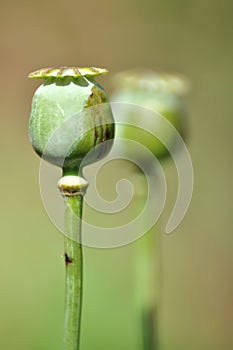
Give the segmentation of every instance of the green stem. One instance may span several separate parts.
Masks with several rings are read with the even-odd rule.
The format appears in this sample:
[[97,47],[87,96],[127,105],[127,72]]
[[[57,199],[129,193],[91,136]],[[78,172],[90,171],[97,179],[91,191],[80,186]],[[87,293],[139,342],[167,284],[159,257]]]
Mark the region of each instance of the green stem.
[[81,315],[82,303],[83,275],[82,253],[81,236],[81,227],[82,209],[83,197],[82,193],[77,195],[65,197],[66,208],[65,211],[65,257],[66,271],[65,284],[66,288],[65,295],[65,311],[64,334],[64,350],[78,350],[80,342]]
[[140,319],[141,335],[141,345],[143,350],[158,350],[158,340],[157,317],[158,310],[157,297],[159,285],[156,270],[156,263],[158,263],[156,255],[157,236],[153,229],[144,235],[141,239],[136,242],[137,246],[136,245],[137,274],[137,280],[138,288],[137,286],[138,311]]
[[[140,348],[144,350],[158,350],[159,347],[158,342],[158,296],[159,292],[158,265],[158,232],[156,232],[154,227],[146,233],[145,232],[144,236],[135,242],[135,279],[136,305],[140,329]],[[138,187],[140,189],[139,194],[136,198],[136,207],[140,208],[141,204],[144,199],[144,186],[143,182],[144,176],[142,173],[135,171],[135,176],[137,177]],[[142,226],[142,230],[146,229]]]

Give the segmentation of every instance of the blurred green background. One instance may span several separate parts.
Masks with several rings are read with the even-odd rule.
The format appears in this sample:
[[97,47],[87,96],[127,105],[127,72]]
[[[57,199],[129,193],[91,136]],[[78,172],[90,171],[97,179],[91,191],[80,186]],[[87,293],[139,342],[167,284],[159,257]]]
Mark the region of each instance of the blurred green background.
[[[63,243],[63,238],[50,221],[42,205],[38,182],[39,159],[33,152],[28,140],[27,127],[32,95],[39,82],[26,79],[29,72],[42,67],[63,65],[94,66],[107,67],[112,74],[128,68],[142,67],[165,71],[183,73],[191,80],[192,88],[187,98],[190,122],[190,128],[188,145],[195,170],[195,184],[192,202],[187,215],[182,223],[171,236],[162,235],[161,257],[162,263],[161,350],[231,350],[233,346],[233,288],[232,185],[233,166],[232,161],[232,64],[233,60],[232,39],[232,19],[233,3],[229,0],[168,0],[160,1],[144,0],[83,2],[73,1],[30,2],[22,0],[1,3],[1,89],[1,240],[0,271],[1,275],[0,302],[0,349],[62,350],[64,290]],[[132,284],[133,244],[121,248],[106,250],[85,248],[85,295],[84,300],[82,350],[103,349],[135,349],[136,328],[133,315]],[[164,227],[173,203],[177,180],[174,166],[167,161],[164,168],[167,176],[169,199],[165,212],[159,226]],[[111,93],[111,75],[98,79]]]

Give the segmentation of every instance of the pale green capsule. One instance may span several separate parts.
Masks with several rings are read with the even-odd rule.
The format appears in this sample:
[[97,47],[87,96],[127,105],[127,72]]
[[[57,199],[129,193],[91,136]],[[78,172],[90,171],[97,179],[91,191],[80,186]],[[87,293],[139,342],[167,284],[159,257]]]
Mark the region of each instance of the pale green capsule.
[[[159,119],[147,118],[146,111],[148,109],[158,113],[172,124],[182,136],[185,136],[186,130],[186,110],[183,96],[188,91],[189,83],[186,78],[177,75],[165,74],[159,74],[152,71],[140,70],[131,70],[124,72],[118,73],[113,80],[114,90],[111,96],[111,101],[116,102],[120,102],[134,105],[131,113],[129,107],[126,108],[127,111],[124,116],[126,125],[117,125],[117,137],[132,140],[140,143],[153,153],[158,158],[163,158],[168,156],[169,152],[166,146],[172,146],[174,142],[174,133],[159,126],[159,134],[163,140],[166,140],[164,145],[157,137],[153,136],[158,127]],[[151,130],[151,134],[141,129],[134,127],[135,120],[140,121],[140,124]],[[145,113],[142,113],[142,109],[138,108],[138,114],[136,107],[137,105],[145,108]],[[135,151],[128,148],[127,151],[129,153]],[[127,126],[127,123],[132,124]]]
[[[94,79],[95,76],[107,73],[106,69],[95,68],[61,67],[59,68],[49,68],[41,69],[30,74],[29,77],[44,79],[44,83],[37,89],[33,97],[32,106],[29,123],[29,130],[30,140],[33,147],[38,154],[50,162],[63,168],[65,173],[76,173],[84,157],[92,150],[91,157],[87,158],[89,163],[99,160],[103,157],[110,151],[112,143],[104,141],[112,140],[114,136],[114,121],[111,109],[108,103],[108,97],[105,91]],[[93,149],[99,145],[95,152]],[[96,108],[100,105],[104,107]]]

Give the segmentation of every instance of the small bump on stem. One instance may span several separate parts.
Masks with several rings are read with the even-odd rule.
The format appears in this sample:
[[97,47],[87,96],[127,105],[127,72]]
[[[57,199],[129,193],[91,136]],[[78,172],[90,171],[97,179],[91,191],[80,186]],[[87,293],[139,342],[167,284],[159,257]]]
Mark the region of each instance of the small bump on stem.
[[62,195],[67,197],[79,195],[84,195],[88,186],[88,182],[83,178],[78,176],[68,175],[63,177],[59,180],[57,185]]
[[67,253],[64,254],[65,260],[65,264],[66,266],[74,261],[73,260],[73,259],[70,258]]

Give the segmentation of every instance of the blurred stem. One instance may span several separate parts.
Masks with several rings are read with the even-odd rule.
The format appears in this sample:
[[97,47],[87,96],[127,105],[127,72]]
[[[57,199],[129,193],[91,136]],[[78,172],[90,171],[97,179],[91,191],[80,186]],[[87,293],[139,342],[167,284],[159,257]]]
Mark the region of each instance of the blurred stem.
[[[158,327],[157,323],[158,313],[158,291],[159,287],[158,268],[158,236],[155,231],[154,226],[150,231],[144,234],[140,239],[135,242],[135,283],[136,305],[140,328],[140,347],[144,350],[158,350]],[[135,176],[137,176],[138,188],[144,189],[137,194],[136,203],[136,210],[140,210],[145,198],[145,187],[143,181],[142,182],[144,175],[139,172],[135,172]],[[142,226],[142,230],[146,229]]]
[[135,252],[137,264],[136,270],[137,276],[137,284],[136,288],[138,309],[140,321],[141,335],[141,345],[144,350],[158,350],[158,337],[157,320],[158,308],[157,301],[158,287],[158,279],[156,275],[156,250],[157,238],[153,229],[152,229],[143,236],[140,240],[136,242],[136,248]]
[[71,196],[66,196],[65,199],[66,206],[65,211],[65,262],[66,266],[65,289],[65,310],[64,333],[64,350],[79,350],[80,339],[81,317],[82,301],[83,279],[82,249],[81,240],[81,223],[82,213],[83,195],[81,194]]

